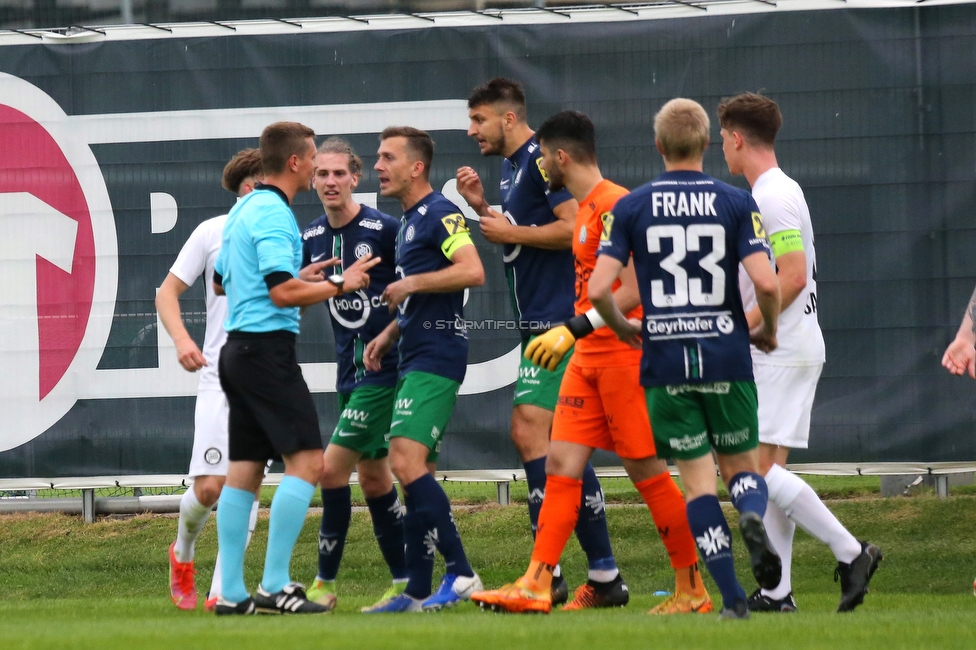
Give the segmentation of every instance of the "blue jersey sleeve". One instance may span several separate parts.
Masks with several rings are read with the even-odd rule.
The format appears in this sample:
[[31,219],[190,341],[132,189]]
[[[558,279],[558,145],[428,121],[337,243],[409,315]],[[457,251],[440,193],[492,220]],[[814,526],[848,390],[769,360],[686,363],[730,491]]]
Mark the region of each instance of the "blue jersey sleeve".
[[738,247],[739,259],[741,260],[756,252],[763,252],[771,257],[771,249],[758,206],[751,195],[747,195],[746,200],[743,205],[743,209],[739,216],[738,233]]
[[467,244],[473,243],[470,236],[470,232],[464,217],[453,204],[447,203],[446,207],[438,206],[438,210],[433,219],[424,220],[428,225],[428,235],[433,246],[439,247],[444,256],[450,260],[457,249]]
[[268,211],[252,232],[258,259],[258,269],[261,276],[265,276],[277,272],[286,272],[294,276],[298,273],[295,267],[295,226],[293,218],[289,210],[283,206],[272,211]]
[[549,190],[548,177],[545,171],[542,163],[541,148],[536,150],[535,154],[532,159],[532,164],[528,165],[528,172],[533,182],[544,194],[551,210],[565,202],[574,198],[565,187],[555,192]]
[[597,255],[608,255],[616,259],[626,266],[629,262],[632,250],[632,243],[631,232],[634,216],[633,211],[627,208],[627,202],[623,201],[623,206],[619,200],[615,207],[609,212],[605,213],[601,216],[602,224],[602,229]]
[[311,263],[311,259],[312,253],[311,248],[310,239],[304,239],[302,246],[302,255],[301,268],[305,268],[307,266]]

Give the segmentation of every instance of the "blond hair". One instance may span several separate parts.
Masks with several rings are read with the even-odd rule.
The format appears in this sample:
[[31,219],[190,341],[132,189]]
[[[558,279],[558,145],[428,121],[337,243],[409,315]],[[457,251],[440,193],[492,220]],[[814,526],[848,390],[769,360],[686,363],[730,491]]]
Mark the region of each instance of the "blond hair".
[[666,103],[657,114],[654,121],[655,138],[665,159],[674,162],[698,159],[702,157],[709,141],[710,122],[706,111],[701,105],[693,100],[682,98],[675,98]]

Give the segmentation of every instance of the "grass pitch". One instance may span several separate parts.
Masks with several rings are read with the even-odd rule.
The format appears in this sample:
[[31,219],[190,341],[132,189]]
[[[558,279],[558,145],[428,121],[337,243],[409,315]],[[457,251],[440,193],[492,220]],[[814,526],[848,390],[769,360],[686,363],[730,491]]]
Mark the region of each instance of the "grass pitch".
[[[716,615],[651,618],[644,613],[661,599],[649,595],[673,587],[673,575],[646,509],[624,505],[609,508],[608,517],[617,560],[631,590],[632,602],[626,609],[530,616],[487,614],[468,604],[440,614],[368,617],[358,613],[359,607],[375,600],[390,580],[373,538],[368,514],[354,514],[339,582],[339,605],[335,614],[311,617],[261,617],[220,619],[202,612],[180,613],[169,603],[167,549],[175,534],[175,517],[146,515],[106,519],[87,526],[79,518],[56,515],[16,515],[0,517],[0,648],[301,648],[578,648],[590,650],[614,647],[719,648],[886,648],[976,648],[976,600],[971,593],[976,567],[970,533],[976,518],[976,497],[965,495],[942,501],[928,495],[891,499],[877,499],[869,488],[838,486],[821,491],[856,494],[857,498],[827,503],[856,536],[878,543],[886,554],[865,603],[852,614],[834,614],[840,590],[832,579],[835,562],[828,549],[798,530],[795,547],[793,581],[800,612],[787,615],[754,615],[749,622],[718,622]],[[526,568],[531,545],[524,506],[501,507],[485,504],[455,513],[472,563],[489,588],[514,580]],[[310,581],[316,570],[317,516],[311,515],[303,531],[292,566],[293,579]],[[210,521],[197,546],[198,589],[202,597],[209,583],[216,547],[214,527]],[[248,557],[247,584],[258,584],[267,532],[266,514],[260,521]],[[585,579],[585,562],[577,543],[571,539],[562,565],[572,586]],[[748,592],[755,588],[737,532],[734,543],[740,577]],[[457,496],[475,505],[489,500],[494,488],[465,486]],[[623,484],[607,486],[608,498],[624,503],[634,500]],[[709,582],[713,599],[720,596]]]

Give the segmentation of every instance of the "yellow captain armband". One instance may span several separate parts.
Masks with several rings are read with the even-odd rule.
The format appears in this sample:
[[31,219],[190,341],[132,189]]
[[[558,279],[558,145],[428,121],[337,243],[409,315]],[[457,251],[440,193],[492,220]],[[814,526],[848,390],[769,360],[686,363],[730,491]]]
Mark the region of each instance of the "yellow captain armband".
[[780,231],[769,236],[769,238],[774,257],[779,257],[787,253],[798,251],[804,251],[802,236],[800,230],[788,230]]
[[469,231],[463,231],[450,236],[441,244],[441,249],[444,255],[450,260],[455,252],[462,247],[469,244],[473,244]]

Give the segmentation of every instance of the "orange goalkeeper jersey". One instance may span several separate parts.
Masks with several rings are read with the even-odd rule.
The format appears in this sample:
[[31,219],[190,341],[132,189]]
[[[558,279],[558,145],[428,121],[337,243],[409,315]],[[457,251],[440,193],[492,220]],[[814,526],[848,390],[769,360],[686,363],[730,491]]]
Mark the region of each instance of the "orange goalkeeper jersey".
[[[588,298],[587,285],[596,263],[596,255],[603,229],[603,218],[621,197],[629,193],[627,189],[603,179],[579,205],[573,237],[573,250],[576,279],[575,292],[575,310],[577,315],[587,312],[592,306]],[[622,343],[608,327],[602,327],[576,342],[572,361],[581,367],[613,367],[640,363],[641,350],[635,350]],[[642,309],[639,305],[626,316],[642,320]],[[614,292],[620,285],[619,278],[613,285]]]

